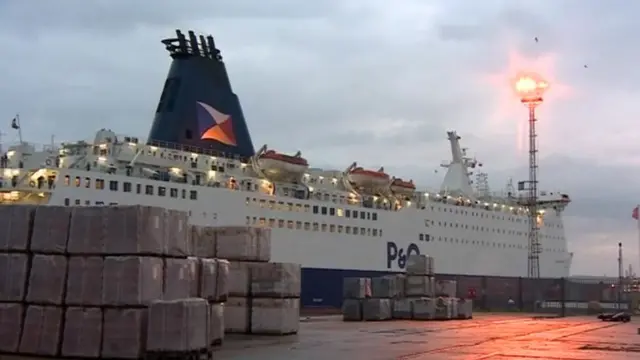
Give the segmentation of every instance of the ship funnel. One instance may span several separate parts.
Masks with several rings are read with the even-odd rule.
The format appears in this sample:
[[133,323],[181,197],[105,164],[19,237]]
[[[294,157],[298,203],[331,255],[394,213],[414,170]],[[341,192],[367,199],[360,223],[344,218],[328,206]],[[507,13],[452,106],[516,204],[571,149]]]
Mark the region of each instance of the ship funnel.
[[162,91],[148,139],[148,145],[177,147],[175,145],[212,151],[221,156],[247,158],[254,155],[255,151],[238,97],[233,92],[220,51],[216,48],[213,36],[198,36],[192,31],[188,31],[188,38],[180,30],[176,30],[176,38],[161,40],[173,60]]

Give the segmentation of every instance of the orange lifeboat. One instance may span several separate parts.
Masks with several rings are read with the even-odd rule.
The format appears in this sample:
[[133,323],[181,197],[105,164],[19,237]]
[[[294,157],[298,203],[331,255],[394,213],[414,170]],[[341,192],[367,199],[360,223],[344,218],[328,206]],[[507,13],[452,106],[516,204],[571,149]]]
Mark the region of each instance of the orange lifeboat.
[[386,173],[382,167],[378,171],[368,170],[361,167],[357,167],[349,171],[349,180],[358,187],[367,188],[374,188],[387,186],[391,177]]
[[399,178],[395,178],[391,183],[390,189],[393,193],[402,195],[406,196],[410,196],[416,191],[416,187],[412,180],[406,181]]
[[300,174],[304,173],[309,167],[308,161],[301,156],[300,152],[294,155],[289,155],[277,152],[273,150],[268,150],[259,156],[258,160],[262,169],[269,173],[277,173]]

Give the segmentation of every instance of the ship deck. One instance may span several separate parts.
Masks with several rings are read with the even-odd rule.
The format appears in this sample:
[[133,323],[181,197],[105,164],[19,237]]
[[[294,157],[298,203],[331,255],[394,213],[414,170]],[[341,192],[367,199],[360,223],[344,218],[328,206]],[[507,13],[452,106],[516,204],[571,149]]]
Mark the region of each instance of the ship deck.
[[640,358],[640,339],[638,317],[626,324],[603,322],[593,316],[544,319],[518,314],[478,314],[471,320],[439,322],[420,322],[404,321],[343,323],[338,316],[325,316],[302,319],[300,333],[296,336],[282,338],[268,337],[228,337],[224,346],[214,353],[214,360],[251,360],[256,359],[352,360],[356,359],[379,360],[395,359],[414,360],[499,359],[596,360],[607,359],[611,360]]

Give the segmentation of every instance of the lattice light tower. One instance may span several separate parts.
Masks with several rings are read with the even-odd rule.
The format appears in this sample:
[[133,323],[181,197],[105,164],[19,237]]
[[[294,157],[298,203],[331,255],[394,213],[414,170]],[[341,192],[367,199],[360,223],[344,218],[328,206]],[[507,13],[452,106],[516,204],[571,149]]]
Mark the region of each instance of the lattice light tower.
[[523,104],[529,109],[529,178],[527,182],[528,197],[526,203],[529,213],[529,231],[528,238],[529,242],[528,265],[528,276],[531,278],[540,278],[540,266],[539,257],[541,252],[541,248],[539,240],[538,209],[538,205],[537,172],[538,168],[537,159],[537,145],[536,122],[535,110],[543,101],[543,96],[549,85],[540,75],[533,73],[522,73],[515,79],[515,90]]

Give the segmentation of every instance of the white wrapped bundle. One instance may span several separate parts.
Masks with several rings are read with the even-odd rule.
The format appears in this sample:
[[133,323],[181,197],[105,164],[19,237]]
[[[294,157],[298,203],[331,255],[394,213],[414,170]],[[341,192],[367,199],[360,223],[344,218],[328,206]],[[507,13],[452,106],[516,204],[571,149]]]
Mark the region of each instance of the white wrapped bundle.
[[9,353],[16,353],[18,350],[20,339],[20,330],[22,327],[23,305],[15,303],[0,303],[0,352]]
[[412,299],[413,311],[413,320],[429,320],[434,319],[435,313],[435,300],[432,298],[421,298],[417,299]]
[[406,266],[406,273],[409,275],[414,275],[433,276],[434,272],[434,263],[433,258],[427,255],[417,255],[413,254],[413,255],[408,256]]
[[250,333],[250,322],[251,310],[249,302],[247,298],[239,297],[229,297],[225,303],[224,312],[224,324],[225,332],[230,333]]
[[343,278],[343,299],[362,299],[366,298],[371,297],[372,293],[371,286],[371,278]]
[[[212,302],[224,302],[228,296],[229,290],[229,272],[230,264],[228,261],[220,259],[201,259],[200,284],[200,291],[198,296],[206,299]],[[241,288],[242,285],[238,287]]]
[[206,300],[198,298],[185,299],[168,301],[160,300],[152,302],[149,307],[146,350],[152,352],[188,352],[207,348],[209,341],[208,330],[209,320],[209,306]]
[[362,308],[362,299],[345,299],[342,305],[342,309],[343,321],[363,321]]
[[78,256],[69,258],[69,266],[66,297],[66,305],[93,306],[97,306],[102,304],[102,299],[103,293],[102,289],[103,283],[103,275],[104,261],[102,257],[95,256],[87,257]]
[[50,306],[28,306],[26,312],[19,351],[21,353],[50,356],[57,355],[59,341],[61,336],[63,315],[62,308]]
[[434,282],[433,277],[418,275],[408,275],[405,279],[405,292],[406,296],[411,297],[432,297],[434,293]]
[[69,254],[96,255],[101,255],[105,252],[106,230],[104,217],[106,212],[105,207],[101,206],[87,207],[83,206],[81,207],[73,207],[72,210],[69,228],[69,236],[67,246],[67,250]]
[[372,298],[363,300],[363,319],[366,321],[375,321],[388,320],[392,318],[392,301],[389,299],[374,299]]
[[136,359],[143,358],[147,327],[146,319],[147,313],[147,309],[126,309],[104,309],[103,335],[102,352],[101,357],[113,359]]
[[413,315],[413,299],[398,299],[393,302],[393,308],[392,317],[395,319],[411,319]]
[[300,265],[291,263],[256,263],[251,274],[251,292],[252,296],[257,297],[286,298],[295,298],[300,297],[301,287],[301,269]]
[[258,334],[288,335],[297,333],[299,329],[299,316],[300,306],[299,299],[253,299],[251,311],[251,334]]
[[15,251],[23,251],[29,249],[29,237],[31,230],[31,225],[33,222],[36,206],[28,205],[2,205],[0,208],[0,251],[14,250]]
[[36,209],[33,227],[33,232],[31,238],[31,251],[38,252],[62,254],[66,252],[72,208],[64,206],[40,206]]
[[457,284],[455,280],[436,280],[435,285],[435,296],[450,297],[456,297]]
[[225,324],[224,323],[224,304],[220,303],[210,305],[209,332],[209,343],[214,346],[222,344],[224,337]]
[[26,298],[28,302],[39,304],[54,304],[58,305],[63,303],[63,296],[65,288],[65,282],[67,274],[67,260],[65,256],[59,255],[34,255],[32,261],[28,292]]
[[270,260],[271,246],[271,230],[267,228],[244,226],[230,226],[228,227],[220,227],[216,229],[216,256],[223,259],[243,261],[256,261],[267,262]]
[[189,298],[191,294],[194,283],[197,283],[197,277],[196,268],[193,267],[191,261],[187,259],[170,259],[165,259],[164,284],[164,291],[162,299],[167,300],[173,300]]
[[104,263],[103,290],[103,305],[127,305],[134,306],[145,305],[154,300],[161,299],[163,294],[163,260],[159,258],[128,256],[120,257],[106,257]]
[[98,308],[90,308],[70,307],[66,309],[65,318],[65,322],[63,334],[62,352],[62,356],[73,357],[92,358],[96,358],[100,357],[100,347],[102,339],[102,310]]
[[192,255],[201,258],[216,258],[216,227],[190,225],[191,239],[191,247]]
[[27,254],[21,254],[15,253],[13,254],[0,254],[0,301],[20,302],[23,301],[26,291],[25,287],[27,278],[28,256]]

